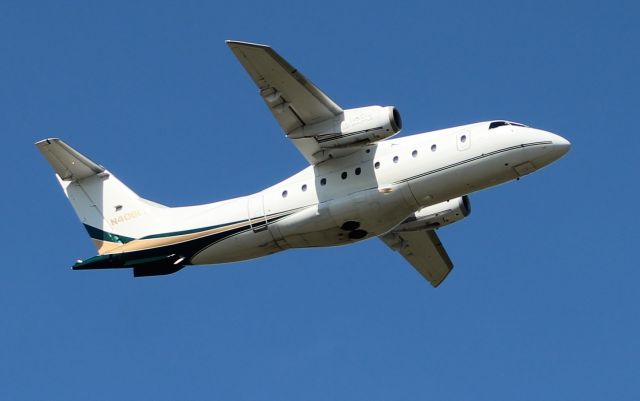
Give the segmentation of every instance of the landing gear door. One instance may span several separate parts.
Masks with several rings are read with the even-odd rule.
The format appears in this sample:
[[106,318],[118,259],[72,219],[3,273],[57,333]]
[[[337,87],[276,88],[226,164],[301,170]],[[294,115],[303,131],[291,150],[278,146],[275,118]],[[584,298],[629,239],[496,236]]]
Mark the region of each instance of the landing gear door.
[[263,231],[267,230],[266,218],[265,216],[263,195],[255,195],[248,198],[248,217],[249,223],[253,231],[257,233]]

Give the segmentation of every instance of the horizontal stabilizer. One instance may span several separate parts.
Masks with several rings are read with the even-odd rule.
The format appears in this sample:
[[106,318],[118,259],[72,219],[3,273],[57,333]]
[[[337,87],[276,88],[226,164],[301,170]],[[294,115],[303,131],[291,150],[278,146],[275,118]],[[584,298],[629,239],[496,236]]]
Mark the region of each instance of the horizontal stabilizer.
[[104,172],[105,168],[89,159],[68,145],[58,138],[49,138],[37,142],[36,146],[51,165],[58,176],[65,181],[77,181]]

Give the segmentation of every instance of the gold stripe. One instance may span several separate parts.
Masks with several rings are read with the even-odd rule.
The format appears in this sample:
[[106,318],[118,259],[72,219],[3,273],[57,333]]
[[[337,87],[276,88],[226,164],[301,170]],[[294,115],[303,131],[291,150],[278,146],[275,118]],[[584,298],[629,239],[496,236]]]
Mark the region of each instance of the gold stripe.
[[[120,253],[150,249],[169,245],[173,245],[184,242],[204,237],[210,235],[235,229],[246,225],[250,222],[253,226],[257,223],[265,223],[264,216],[222,227],[212,229],[195,233],[179,235],[168,237],[134,240],[125,244],[105,243],[105,250],[99,249],[99,254],[108,254]],[[290,210],[271,215],[269,218],[271,219],[283,216],[288,214],[292,214]],[[112,247],[106,247],[106,244],[112,244]]]
[[242,222],[227,226],[189,234],[186,234],[169,237],[156,238],[135,240],[123,245],[118,244],[119,246],[113,249],[111,249],[109,253],[122,253],[126,252],[150,249],[169,245],[173,245],[184,242],[204,237],[210,235],[234,229],[246,225],[246,222]]
[[94,239],[92,239],[97,250],[98,255],[102,255],[107,253],[121,246],[122,246],[122,244],[105,241]]

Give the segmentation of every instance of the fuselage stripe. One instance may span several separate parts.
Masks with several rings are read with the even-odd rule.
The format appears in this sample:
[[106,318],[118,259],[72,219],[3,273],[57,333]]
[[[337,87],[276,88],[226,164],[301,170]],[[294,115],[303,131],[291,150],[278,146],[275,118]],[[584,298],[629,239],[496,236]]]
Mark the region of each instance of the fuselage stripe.
[[550,141],[545,141],[541,142],[536,142],[523,144],[509,147],[477,156],[458,162],[429,171],[410,177],[400,180],[394,182],[393,184],[397,184],[404,183],[420,178],[456,167],[468,163],[475,161],[498,154],[506,152],[517,149],[534,146],[548,145],[553,143]]

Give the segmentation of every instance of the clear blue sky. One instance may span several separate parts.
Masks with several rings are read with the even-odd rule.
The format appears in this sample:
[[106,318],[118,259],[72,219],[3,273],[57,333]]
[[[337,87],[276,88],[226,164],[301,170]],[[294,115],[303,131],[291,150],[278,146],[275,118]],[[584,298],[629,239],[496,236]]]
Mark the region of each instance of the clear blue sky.
[[[564,1],[500,2],[227,2],[34,2],[0,1],[0,123],[3,181],[1,237],[3,258],[0,286],[0,399],[7,400],[452,400],[640,400],[640,267],[638,261],[638,105],[640,58],[639,10],[635,2]],[[344,108],[375,104],[396,105],[404,115],[404,135],[483,120],[505,118],[556,132],[573,142],[572,151],[559,162],[522,180],[472,195],[473,212],[468,219],[439,233],[457,267],[441,287],[434,291],[410,266],[376,239],[341,248],[288,251],[268,258],[222,266],[189,268],[170,276],[134,280],[128,270],[73,272],[69,268],[75,259],[91,256],[96,252],[33,141],[57,135],[110,169],[143,196],[169,205],[202,203],[248,194],[304,168],[305,160],[283,136],[244,70],[224,44],[225,38],[269,43]]]

